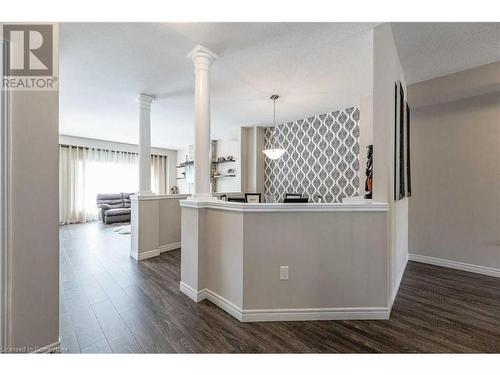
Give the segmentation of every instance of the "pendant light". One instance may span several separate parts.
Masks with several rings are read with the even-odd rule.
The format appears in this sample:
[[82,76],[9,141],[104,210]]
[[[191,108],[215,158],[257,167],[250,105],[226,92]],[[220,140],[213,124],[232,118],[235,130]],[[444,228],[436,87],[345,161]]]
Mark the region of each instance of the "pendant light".
[[263,150],[263,153],[269,158],[273,160],[279,159],[286,151],[278,145],[276,141],[276,135],[275,137],[276,127],[276,101],[280,96],[275,94],[276,95],[272,95],[270,99],[273,100],[273,128],[271,131],[270,144],[270,148]]

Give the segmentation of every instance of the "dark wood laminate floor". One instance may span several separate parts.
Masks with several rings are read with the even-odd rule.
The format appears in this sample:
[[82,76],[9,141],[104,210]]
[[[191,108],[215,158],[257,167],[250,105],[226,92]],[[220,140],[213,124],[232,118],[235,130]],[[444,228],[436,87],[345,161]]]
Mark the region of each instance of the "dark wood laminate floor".
[[179,291],[180,265],[180,250],[171,251],[155,258],[137,263],[128,256],[130,237],[116,234],[111,227],[98,223],[61,226],[60,323],[61,344],[63,352],[169,353],[174,352],[218,353],[300,353],[445,352],[500,352],[500,279],[433,266],[409,262],[390,319],[386,321],[333,321],[241,323],[208,301],[196,304]]

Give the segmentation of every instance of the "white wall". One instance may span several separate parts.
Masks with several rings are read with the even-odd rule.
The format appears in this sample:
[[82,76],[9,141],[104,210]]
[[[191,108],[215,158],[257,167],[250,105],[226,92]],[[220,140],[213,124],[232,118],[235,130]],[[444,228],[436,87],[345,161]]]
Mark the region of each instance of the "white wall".
[[47,346],[58,342],[59,322],[59,255],[58,212],[58,92],[25,91],[12,93],[11,102],[11,179],[10,183],[11,199],[11,293],[12,299],[10,304],[11,318],[10,346],[20,348],[27,347],[34,348]]
[[177,166],[182,164],[187,160],[193,160],[193,156],[192,151],[189,147],[184,149],[177,150],[177,160],[175,172],[176,174],[176,178],[175,182],[178,187],[180,194],[192,194],[194,191],[194,183],[189,183],[183,178],[184,176],[181,172],[186,172],[186,168],[177,168]]
[[[245,213],[243,229],[244,237],[243,265],[244,291],[243,307],[249,309],[325,308],[336,307],[385,307],[387,303],[386,275],[387,263],[386,212],[332,212],[314,213],[310,212],[292,213]],[[279,279],[279,269],[280,265],[288,265],[290,280],[284,281]]]
[[422,256],[492,268],[500,270],[500,93],[497,93],[417,108],[411,112],[411,134],[413,189],[413,195],[410,201],[410,229],[409,233],[410,253]]
[[[235,128],[228,131],[227,137],[222,139],[217,139],[217,147],[216,158],[223,157],[233,156],[236,161],[232,162],[217,164],[217,170],[222,174],[227,174],[227,169],[234,169],[237,177],[216,178],[216,193],[239,193],[245,190],[247,183],[247,166],[248,162],[247,143],[247,133],[246,128]],[[192,160],[192,145],[188,148],[177,150],[177,165],[183,163],[187,160]],[[183,179],[176,179],[180,194],[192,194],[194,189],[194,184],[190,183]],[[176,178],[182,177],[182,173],[186,170],[183,168],[177,168],[176,173]]]
[[[338,310],[343,311],[342,318],[359,318],[360,314],[376,313],[378,317],[386,318],[388,312],[387,261],[386,211],[370,212],[353,211],[329,212],[286,212],[245,212],[244,208],[239,212],[230,211],[220,207],[196,208],[182,206],[182,238],[181,289],[198,302],[208,290],[219,297],[215,304],[232,314],[236,308],[240,313],[263,315],[236,317],[243,320],[280,320],[339,319]],[[280,266],[289,265],[289,280],[280,280]],[[314,309],[327,309],[330,314],[326,315]],[[283,316],[286,312],[292,315]]]
[[389,203],[388,227],[390,268],[389,277],[390,299],[389,303],[392,303],[399,287],[400,280],[405,268],[408,257],[408,198],[394,202],[394,85],[396,81],[401,81],[406,93],[406,83],[399,58],[390,24],[384,24],[374,28],[374,61],[373,110],[374,175],[374,201]]
[[478,67],[413,84],[409,88],[408,96],[411,107],[414,108],[426,106],[479,96],[500,91],[500,61],[484,65]]
[[240,308],[243,307],[243,276],[244,272],[243,253],[243,215],[235,212],[224,212],[212,210],[206,210],[203,219],[200,224],[205,226],[200,230],[204,234],[203,239],[204,243],[203,248],[207,251],[202,254],[203,263],[202,276],[201,280],[205,287],[226,298]]
[[246,186],[242,184],[242,191],[255,192],[259,192],[263,195],[265,189],[264,180],[265,156],[263,152],[265,145],[265,127],[251,127],[246,129],[247,136],[246,137],[247,145],[246,149],[247,153],[247,159],[246,168],[242,169],[244,174],[246,169]]
[[241,192],[241,180],[242,176],[241,163],[241,144],[239,136],[231,139],[221,139],[217,140],[217,158],[222,157],[226,157],[230,155],[235,158],[236,162],[231,162],[218,164],[217,167],[218,171],[222,174],[227,174],[227,169],[234,169],[235,171],[236,177],[229,177],[216,179],[216,192],[220,193],[237,192]]
[[131,206],[132,210],[131,215],[131,256],[137,260],[141,260],[156,256],[163,252],[180,248],[181,236],[181,211],[179,200],[186,199],[188,195],[170,195],[136,196],[132,198]]
[[[2,278],[2,292],[7,292],[6,296],[2,295],[2,309],[6,303],[6,309],[2,311],[2,319],[6,318],[2,323],[2,344],[9,348],[23,352],[28,352],[40,350],[57,345],[59,338],[59,256],[58,209],[58,117],[59,95],[58,91],[27,91],[11,91],[9,109],[10,115],[8,145],[8,172],[6,181],[7,199],[9,207],[9,220],[7,248],[3,256],[7,256],[8,271],[5,279]],[[53,65],[53,74],[58,77],[58,28],[56,23],[53,27],[54,44]]]

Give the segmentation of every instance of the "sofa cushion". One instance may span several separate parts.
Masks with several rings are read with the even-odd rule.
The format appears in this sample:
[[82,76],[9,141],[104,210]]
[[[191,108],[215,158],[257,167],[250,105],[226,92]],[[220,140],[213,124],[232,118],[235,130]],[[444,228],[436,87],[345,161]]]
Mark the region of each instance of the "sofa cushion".
[[123,215],[130,215],[131,209],[129,208],[113,208],[105,211],[105,215],[106,217],[110,216]]
[[109,207],[110,208],[123,208],[123,202],[121,201],[99,201],[97,202],[98,206],[102,204],[103,204]]
[[130,222],[130,214],[126,215],[105,216],[105,223],[108,224],[120,222]]
[[122,199],[122,195],[120,194],[97,194],[96,199],[97,200],[120,200]]
[[123,207],[130,208],[131,206],[131,201],[130,196],[134,194],[132,193],[120,193],[123,201]]
[[109,206],[109,208],[120,208],[124,207],[123,203],[123,199],[121,194],[98,194],[96,198],[96,202],[98,206],[101,204],[105,204]]

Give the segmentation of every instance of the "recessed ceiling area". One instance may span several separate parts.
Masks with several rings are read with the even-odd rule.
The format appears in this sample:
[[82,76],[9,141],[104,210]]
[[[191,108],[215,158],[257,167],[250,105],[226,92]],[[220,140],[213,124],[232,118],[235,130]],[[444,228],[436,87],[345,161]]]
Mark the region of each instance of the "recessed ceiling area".
[[220,58],[214,63],[211,77],[211,97],[212,139],[225,138],[234,127],[272,124],[272,103],[269,97],[275,93],[281,95],[277,105],[277,122],[281,123],[358,104],[360,96],[369,95],[372,89],[372,24],[364,23],[185,23],[181,24],[161,23],[87,23],[81,24],[67,23],[60,26],[60,134],[132,143],[138,143],[138,119],[139,109],[136,99],[140,92],[155,94],[157,98],[152,107],[152,146],[179,149],[193,142],[193,106],[194,76],[193,63],[186,56],[196,45],[201,44],[218,54]]
[[500,23],[427,23],[422,22],[418,23],[393,23],[392,27],[402,66],[407,84],[415,83],[495,62],[500,60]]

